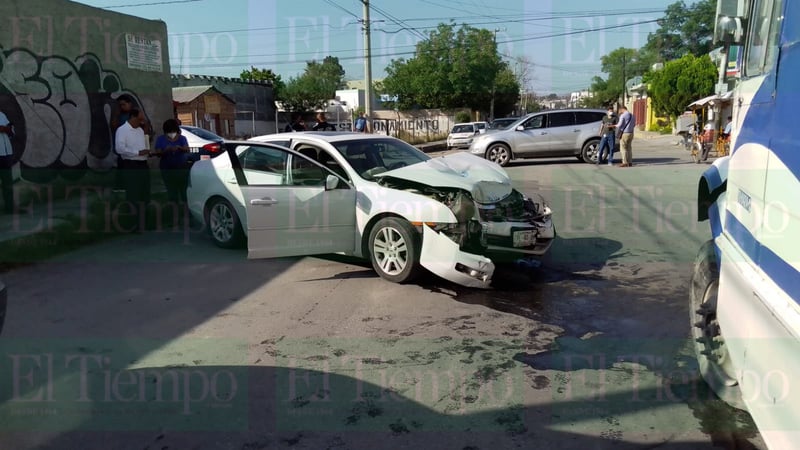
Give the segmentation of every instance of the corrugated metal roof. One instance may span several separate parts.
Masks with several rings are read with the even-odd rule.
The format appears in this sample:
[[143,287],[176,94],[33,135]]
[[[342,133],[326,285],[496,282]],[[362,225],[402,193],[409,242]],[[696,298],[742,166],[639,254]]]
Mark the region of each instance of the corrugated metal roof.
[[173,101],[179,103],[190,103],[210,90],[212,90],[230,101],[230,102],[235,103],[235,101],[211,85],[204,85],[202,86],[174,87],[172,90]]

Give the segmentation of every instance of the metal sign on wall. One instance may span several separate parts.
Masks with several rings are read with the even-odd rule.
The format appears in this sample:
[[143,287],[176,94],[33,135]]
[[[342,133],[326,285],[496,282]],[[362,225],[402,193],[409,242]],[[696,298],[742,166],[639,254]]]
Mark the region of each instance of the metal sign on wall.
[[127,33],[126,40],[128,68],[152,72],[163,72],[162,50],[160,41],[147,39]]

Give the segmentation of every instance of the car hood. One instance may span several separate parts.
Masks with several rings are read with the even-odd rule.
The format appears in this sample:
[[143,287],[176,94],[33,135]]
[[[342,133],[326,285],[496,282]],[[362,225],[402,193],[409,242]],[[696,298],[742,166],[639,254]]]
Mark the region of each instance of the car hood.
[[438,188],[457,188],[469,191],[476,202],[486,204],[498,202],[505,198],[512,193],[513,188],[508,174],[498,165],[482,158],[468,153],[456,153],[375,175],[377,179],[385,179],[390,178],[408,181]]

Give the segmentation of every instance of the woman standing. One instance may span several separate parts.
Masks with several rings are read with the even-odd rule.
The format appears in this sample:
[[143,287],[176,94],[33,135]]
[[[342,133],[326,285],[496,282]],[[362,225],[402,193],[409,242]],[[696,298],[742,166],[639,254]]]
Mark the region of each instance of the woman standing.
[[187,139],[180,134],[180,128],[176,119],[169,119],[163,123],[163,135],[159,136],[155,144],[155,155],[160,156],[160,167],[169,200],[178,203],[185,203],[188,180],[187,155],[190,150]]

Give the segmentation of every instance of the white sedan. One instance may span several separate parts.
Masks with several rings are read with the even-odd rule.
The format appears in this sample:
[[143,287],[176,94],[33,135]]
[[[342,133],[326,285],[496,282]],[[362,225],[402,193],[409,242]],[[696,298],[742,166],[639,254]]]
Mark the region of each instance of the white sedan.
[[382,278],[395,282],[410,282],[423,268],[447,280],[470,287],[488,288],[495,269],[494,256],[532,257],[546,254],[555,238],[550,209],[541,196],[528,197],[513,188],[509,177],[501,167],[482,158],[464,153],[432,158],[409,144],[391,137],[358,133],[301,132],[269,135],[222,144],[224,152],[215,158],[196,162],[191,169],[187,198],[192,217],[204,223],[215,243],[223,247],[235,247],[247,241],[249,259],[340,253],[370,259],[375,270]]

